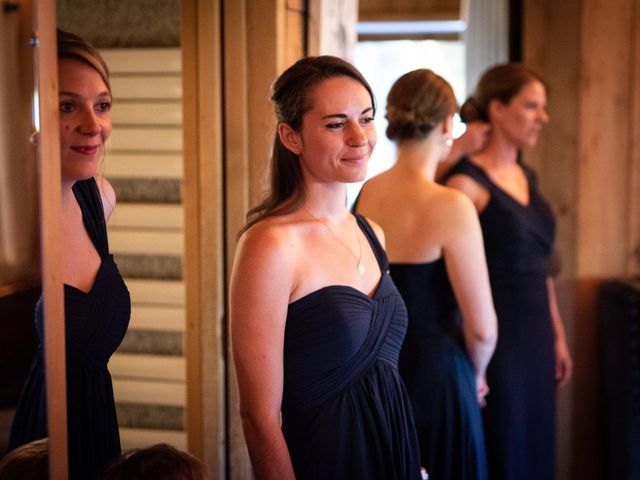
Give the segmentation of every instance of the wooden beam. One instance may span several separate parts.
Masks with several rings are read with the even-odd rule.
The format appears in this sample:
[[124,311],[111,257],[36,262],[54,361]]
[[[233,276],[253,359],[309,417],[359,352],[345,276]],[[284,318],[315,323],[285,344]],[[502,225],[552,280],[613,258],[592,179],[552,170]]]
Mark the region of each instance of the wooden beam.
[[43,308],[45,336],[44,340],[49,444],[50,454],[50,479],[67,479],[68,465],[65,336],[63,284],[62,277],[60,230],[61,222],[61,190],[58,79],[56,36],[56,0],[35,0],[33,27],[37,44],[34,49],[36,82],[38,95],[39,139],[38,157],[39,173]]
[[626,273],[628,258],[626,249],[628,221],[625,214],[629,193],[628,170],[631,124],[628,94],[634,86],[630,85],[631,36],[632,0],[617,0],[614,8],[597,0],[584,0],[582,5],[580,111],[578,127],[581,140],[579,149],[577,238],[578,242],[576,265],[578,276],[608,277]]
[[637,88],[640,83],[640,2],[636,0],[633,4],[632,21],[632,28],[631,59],[630,64],[632,68],[629,94],[631,110],[630,114],[631,134],[629,153],[630,159],[628,197],[629,212],[627,216],[629,220],[628,227],[628,249],[627,275],[640,275],[640,93]]
[[[226,223],[225,227],[226,281],[227,286],[232,268],[238,233],[245,223],[246,214],[249,209],[249,174],[250,170],[249,159],[249,107],[248,98],[249,66],[247,60],[247,0],[224,0],[224,20],[223,24],[224,48],[224,111],[225,203]],[[252,472],[240,417],[238,391],[232,356],[230,352],[231,342],[229,334],[227,338],[228,359],[227,368],[228,436],[228,480],[252,479]]]
[[224,266],[222,174],[221,43],[220,0],[187,0],[182,3],[183,93],[185,243],[186,327],[187,372],[187,425],[189,450],[203,460],[215,478],[226,478],[225,362],[224,321]]

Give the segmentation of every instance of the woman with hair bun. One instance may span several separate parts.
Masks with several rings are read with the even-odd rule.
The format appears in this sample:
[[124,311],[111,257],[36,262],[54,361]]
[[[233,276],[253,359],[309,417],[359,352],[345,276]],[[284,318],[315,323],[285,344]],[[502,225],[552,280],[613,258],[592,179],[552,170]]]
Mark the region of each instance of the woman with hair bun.
[[391,275],[406,303],[409,313],[409,326],[400,357],[399,368],[413,405],[423,466],[433,480],[488,479],[480,407],[488,390],[484,375],[496,342],[496,322],[485,261],[480,226],[472,203],[462,193],[435,183],[434,178],[438,164],[447,156],[451,142],[453,118],[457,105],[451,85],[431,70],[419,69],[403,75],[392,86],[387,99],[387,136],[397,145],[397,158],[394,167],[364,183],[355,210],[375,220],[385,231]]
[[464,121],[484,120],[490,123],[491,133],[488,145],[483,151],[464,159],[449,171],[447,184],[462,191],[470,198],[479,214],[494,302],[499,322],[500,335],[493,358],[487,370],[487,378],[492,390],[483,413],[490,476],[492,480],[554,479],[555,475],[555,403],[557,387],[564,385],[571,376],[572,364],[556,300],[553,280],[549,267],[555,232],[555,221],[550,207],[539,191],[534,171],[521,161],[519,155],[521,148],[534,146],[543,127],[549,120],[546,110],[547,95],[545,83],[539,76],[523,65],[514,62],[493,67],[483,74],[477,86],[475,96],[464,104],[461,111]]

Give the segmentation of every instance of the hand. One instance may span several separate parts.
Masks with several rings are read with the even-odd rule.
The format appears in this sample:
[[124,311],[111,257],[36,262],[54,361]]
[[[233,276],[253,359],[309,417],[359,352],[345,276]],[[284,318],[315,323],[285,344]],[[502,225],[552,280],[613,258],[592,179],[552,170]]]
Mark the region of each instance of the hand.
[[567,384],[571,377],[572,376],[573,364],[565,339],[556,340],[555,347],[555,378],[558,387],[562,387]]
[[466,131],[459,137],[455,139],[452,148],[455,150],[457,158],[472,155],[481,151],[487,146],[490,136],[490,126],[488,123],[481,121],[474,121],[466,124]]
[[481,407],[486,407],[486,401],[485,397],[489,394],[489,387],[486,381],[486,377],[476,377],[476,388],[477,398],[478,402]]

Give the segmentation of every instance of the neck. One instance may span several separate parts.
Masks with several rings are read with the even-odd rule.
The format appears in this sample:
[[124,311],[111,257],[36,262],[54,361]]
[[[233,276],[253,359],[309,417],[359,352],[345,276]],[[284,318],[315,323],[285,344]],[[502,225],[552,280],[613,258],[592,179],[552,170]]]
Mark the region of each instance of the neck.
[[338,218],[343,217],[349,214],[346,204],[346,184],[333,184],[307,183],[306,194],[302,207],[316,216],[321,217],[329,217]]
[[423,140],[403,142],[397,145],[397,152],[396,163],[393,168],[400,172],[413,176],[418,175],[428,180],[433,181],[435,177],[436,169],[441,156],[440,149],[437,148],[432,138],[429,137]]
[[63,212],[69,211],[76,203],[75,196],[72,189],[74,182],[65,182],[63,181],[61,185],[61,207]]
[[500,167],[511,166],[517,162],[518,154],[519,150],[518,146],[502,137],[498,135],[494,135],[485,149],[473,158],[483,165],[490,167]]

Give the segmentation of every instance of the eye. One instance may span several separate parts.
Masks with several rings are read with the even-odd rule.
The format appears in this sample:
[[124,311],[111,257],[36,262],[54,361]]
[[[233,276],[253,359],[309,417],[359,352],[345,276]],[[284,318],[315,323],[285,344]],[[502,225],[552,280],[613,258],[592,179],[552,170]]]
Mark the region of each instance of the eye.
[[97,110],[100,112],[109,112],[111,108],[111,101],[101,101],[97,106]]
[[69,101],[61,101],[59,105],[59,108],[62,113],[70,113],[74,111],[75,110],[75,106],[73,102]]
[[344,127],[345,123],[343,122],[336,122],[325,125],[330,129],[338,129]]
[[366,117],[361,118],[360,123],[364,125],[368,125],[375,121],[373,116],[368,116]]

